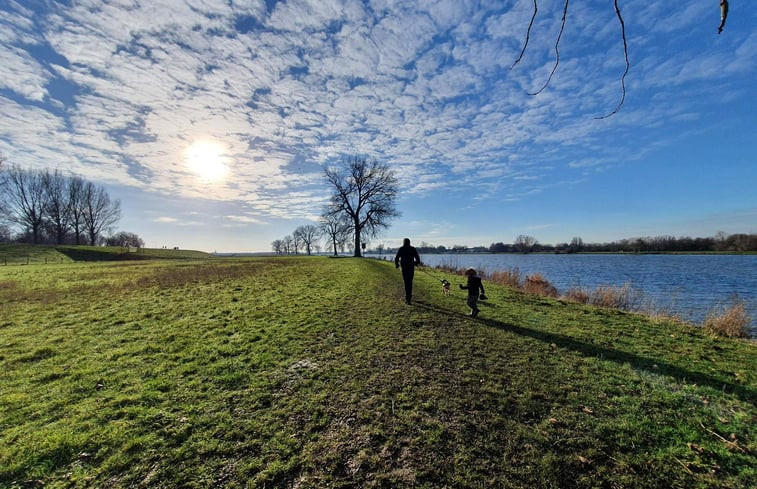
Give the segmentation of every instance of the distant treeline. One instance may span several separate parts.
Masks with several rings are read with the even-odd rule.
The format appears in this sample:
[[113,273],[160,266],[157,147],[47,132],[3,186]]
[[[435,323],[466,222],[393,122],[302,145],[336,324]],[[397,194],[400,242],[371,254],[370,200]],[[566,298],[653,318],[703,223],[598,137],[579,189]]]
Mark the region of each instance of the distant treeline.
[[[719,233],[713,237],[699,238],[664,236],[624,239],[607,243],[586,243],[579,237],[573,238],[570,243],[542,244],[532,237],[521,235],[512,243],[494,242],[487,247],[483,246],[470,247],[459,245],[451,247],[437,246],[422,242],[417,248],[419,252],[428,254],[439,253],[528,253],[532,252],[553,253],[650,253],[677,252],[757,252],[757,234],[731,234]],[[385,254],[393,253],[397,249],[385,248],[379,244],[373,252]]]

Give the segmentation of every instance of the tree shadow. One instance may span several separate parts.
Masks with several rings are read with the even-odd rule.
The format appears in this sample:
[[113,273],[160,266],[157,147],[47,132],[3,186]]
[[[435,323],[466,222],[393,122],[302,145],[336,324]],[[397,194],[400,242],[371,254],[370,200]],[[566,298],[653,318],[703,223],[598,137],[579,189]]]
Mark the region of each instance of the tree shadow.
[[438,305],[424,301],[415,301],[416,306],[441,314],[450,315],[489,326],[550,344],[554,343],[560,348],[568,349],[586,357],[595,357],[623,364],[629,364],[634,368],[657,374],[667,375],[679,381],[683,380],[702,386],[707,386],[725,393],[733,394],[743,401],[753,404],[757,404],[757,391],[750,387],[727,381],[708,374],[689,369],[667,362],[637,354],[593,344],[559,333],[548,332],[504,322],[496,319],[479,317],[473,318],[463,313],[445,308]]

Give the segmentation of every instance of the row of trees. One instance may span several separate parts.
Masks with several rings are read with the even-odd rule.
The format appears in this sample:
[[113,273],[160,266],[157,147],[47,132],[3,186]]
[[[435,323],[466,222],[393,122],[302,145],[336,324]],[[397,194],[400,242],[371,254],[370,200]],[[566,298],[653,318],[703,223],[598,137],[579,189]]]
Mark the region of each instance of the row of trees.
[[714,237],[684,237],[664,236],[633,238],[604,243],[585,243],[581,237],[574,237],[570,243],[559,243],[555,245],[541,244],[535,238],[528,236],[519,236],[511,245],[500,242],[491,244],[486,251],[494,253],[521,252],[519,253],[539,252],[577,253],[582,252],[618,252],[641,253],[672,252],[753,252],[757,251],[757,234],[734,234],[728,235],[720,231]]
[[[348,250],[352,251],[351,239],[353,235],[352,227],[346,220],[329,218],[323,215],[318,225],[309,225],[299,226],[292,234],[273,241],[271,246],[274,253],[282,255],[305,253],[309,256],[313,252],[319,253],[324,249],[329,250],[335,256]],[[324,245],[321,245],[321,239]]]
[[276,254],[298,254],[302,251],[309,255],[313,252],[319,252],[321,247],[318,241],[321,235],[321,229],[314,225],[310,224],[297,227],[293,233],[282,238],[275,240],[271,243],[272,249]]
[[[621,253],[694,252],[757,252],[757,234],[726,234],[720,231],[716,236],[701,238],[663,236],[626,239],[605,243],[585,243],[581,237],[574,237],[570,243],[560,243],[555,245],[539,243],[536,238],[526,235],[520,235],[511,243],[498,242],[485,246],[454,245],[450,247],[422,242],[415,247],[422,254],[459,253],[528,253],[532,252],[555,253],[604,252]],[[380,243],[371,252],[381,255],[386,254],[390,255],[396,252],[396,248],[388,247]]]
[[[58,170],[27,170],[14,166],[8,166],[0,157],[0,240],[27,242],[35,244],[45,243],[64,244],[105,244],[105,236],[120,219],[121,208],[119,200],[111,200],[105,189],[76,175],[65,175]],[[141,239],[130,233],[121,233],[112,237],[113,241],[125,246],[143,246]]]

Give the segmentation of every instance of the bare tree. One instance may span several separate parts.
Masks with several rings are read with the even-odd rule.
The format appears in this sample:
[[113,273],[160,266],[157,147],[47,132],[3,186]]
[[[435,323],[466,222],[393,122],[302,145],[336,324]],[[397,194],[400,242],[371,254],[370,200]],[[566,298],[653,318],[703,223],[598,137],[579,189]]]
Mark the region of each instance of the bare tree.
[[294,234],[299,237],[299,239],[304,247],[307,255],[311,255],[312,249],[315,242],[320,236],[320,230],[317,226],[310,224],[301,226],[296,229]]
[[322,218],[320,226],[322,235],[329,241],[327,248],[332,248],[334,256],[338,256],[338,250],[343,247],[344,243],[349,237],[350,228],[349,223],[346,222],[345,219],[337,215],[333,215],[325,214]]
[[538,241],[534,237],[525,235],[520,235],[516,237],[514,244],[515,249],[523,253],[527,253],[533,250]]
[[45,220],[45,209],[47,205],[45,188],[42,173],[40,172],[24,170],[16,166],[12,166],[5,171],[3,196],[7,213],[10,221],[23,227],[30,233],[33,245],[39,243],[41,231]]
[[391,219],[400,215],[395,207],[395,199],[398,192],[398,183],[392,170],[386,165],[380,164],[375,160],[371,160],[355,156],[340,167],[326,168],[325,175],[328,182],[333,188],[333,193],[325,214],[335,216],[345,215],[350,223],[354,237],[354,257],[361,257],[361,241],[363,233],[367,237],[375,236],[379,231],[387,227]]
[[271,244],[272,250],[274,253],[279,254],[279,255],[284,253],[284,245],[283,240],[279,239],[276,240],[274,240]]
[[6,178],[4,169],[3,165],[7,159],[0,153],[0,223],[2,223],[5,216],[5,202],[6,189],[5,184]]
[[85,228],[84,223],[85,201],[84,201],[86,181],[80,176],[73,175],[69,177],[67,185],[68,191],[68,201],[70,214],[69,219],[69,225],[73,231],[75,244],[80,246],[82,237]]
[[43,183],[46,194],[46,205],[44,210],[44,214],[51,227],[58,245],[63,243],[70,227],[71,207],[69,203],[69,194],[67,186],[68,180],[57,170],[52,172],[49,170],[43,170],[42,175]]
[[584,243],[581,237],[573,237],[569,246],[570,251],[575,252],[579,252],[583,251]]
[[118,200],[111,202],[110,198],[104,188],[96,186],[92,182],[88,182],[84,185],[83,194],[83,217],[84,228],[88,236],[90,245],[94,246],[98,244],[98,240],[102,235],[103,232],[119,221],[120,217],[120,201]]
[[292,253],[292,250],[294,241],[292,236],[290,235],[286,235],[282,240],[284,253],[288,255],[288,254]]
[[293,252],[296,256],[297,255],[301,246],[301,238],[296,229],[291,236],[292,238],[292,242]]
[[8,226],[1,224],[0,225],[0,243],[3,243],[10,242],[12,238],[12,234],[11,230]]
[[0,153],[0,243],[5,242],[10,242],[12,234],[10,227],[5,224],[6,222],[5,197],[6,193],[5,180],[5,173],[3,165],[7,159]]
[[106,245],[108,246],[129,247],[142,248],[145,246],[144,242],[137,234],[129,232],[121,231],[111,236],[106,239]]

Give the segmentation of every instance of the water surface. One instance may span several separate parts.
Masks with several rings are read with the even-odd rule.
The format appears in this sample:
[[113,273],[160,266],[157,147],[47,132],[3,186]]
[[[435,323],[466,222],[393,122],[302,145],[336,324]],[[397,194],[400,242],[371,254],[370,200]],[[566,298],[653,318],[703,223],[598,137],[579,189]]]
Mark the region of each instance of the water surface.
[[425,254],[420,257],[424,264],[431,266],[447,265],[459,268],[471,267],[488,272],[517,268],[523,275],[539,273],[546,277],[562,293],[573,287],[582,287],[591,290],[602,285],[621,286],[628,283],[641,292],[645,307],[671,311],[690,321],[701,323],[709,312],[719,306],[729,303],[735,295],[746,302],[751,316],[753,329],[757,324],[757,255],[700,255],[598,254]]

